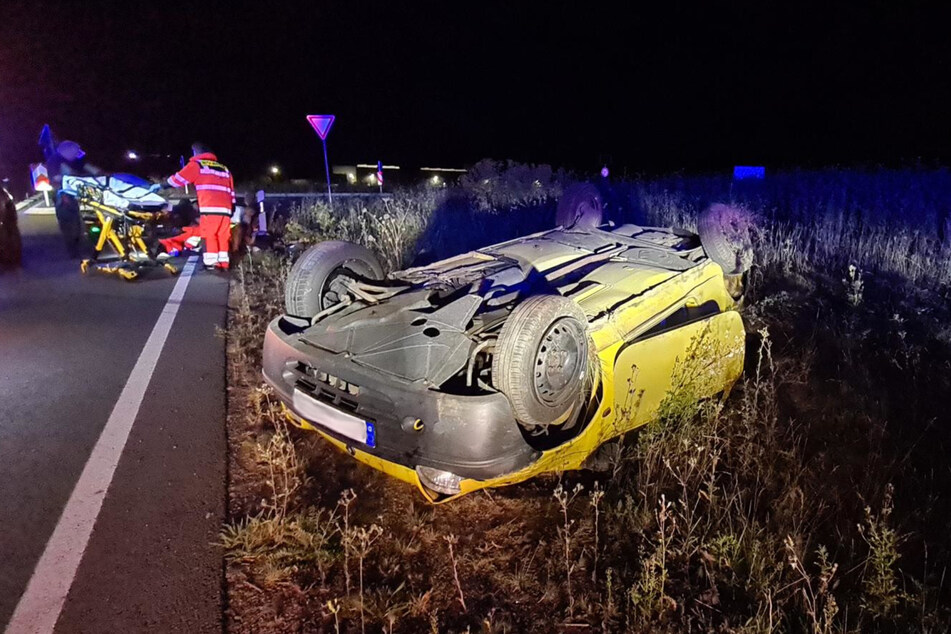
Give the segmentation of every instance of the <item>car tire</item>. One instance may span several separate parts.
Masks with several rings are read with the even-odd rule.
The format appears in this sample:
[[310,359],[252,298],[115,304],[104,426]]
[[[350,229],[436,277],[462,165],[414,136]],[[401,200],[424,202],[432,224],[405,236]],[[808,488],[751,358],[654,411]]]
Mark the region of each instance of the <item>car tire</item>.
[[366,247],[348,242],[340,241],[325,241],[310,248],[295,262],[288,276],[285,288],[285,308],[288,316],[310,319],[333,303],[326,296],[326,288],[329,281],[339,274],[347,274],[372,280],[383,280],[383,270],[376,256]]
[[556,212],[555,224],[565,229],[588,229],[596,227],[602,223],[603,214],[601,197],[596,187],[588,183],[576,183],[567,187],[559,200]]
[[587,330],[587,320],[581,308],[572,300],[559,296],[531,296],[516,307],[503,325],[496,343],[492,366],[493,385],[508,398],[518,423],[528,431],[544,431],[551,425],[572,425],[583,402],[592,366],[589,355],[592,348]]
[[747,211],[739,207],[718,203],[712,205],[699,216],[698,223],[698,232],[701,243],[708,257],[721,266],[725,275],[740,275],[748,270],[752,264],[753,256],[750,228],[750,219]]

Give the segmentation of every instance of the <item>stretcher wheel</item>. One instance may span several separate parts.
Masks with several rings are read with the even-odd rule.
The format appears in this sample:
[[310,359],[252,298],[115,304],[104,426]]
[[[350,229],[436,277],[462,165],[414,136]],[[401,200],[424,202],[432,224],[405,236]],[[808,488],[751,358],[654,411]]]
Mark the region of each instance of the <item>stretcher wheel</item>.
[[163,266],[168,273],[176,277],[181,271],[179,268],[174,265],[166,262]]
[[85,259],[81,261],[80,266],[81,273],[86,274],[88,273],[91,260],[87,259]]
[[135,281],[138,277],[138,271],[130,269],[124,268],[119,268],[117,271],[118,275],[127,281]]

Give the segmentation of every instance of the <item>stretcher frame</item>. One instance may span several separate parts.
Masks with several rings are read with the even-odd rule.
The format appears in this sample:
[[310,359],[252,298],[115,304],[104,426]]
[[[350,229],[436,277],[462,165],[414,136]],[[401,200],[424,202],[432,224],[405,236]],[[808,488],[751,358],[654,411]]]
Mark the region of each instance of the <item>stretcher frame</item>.
[[[76,189],[83,224],[91,234],[94,227],[99,227],[92,258],[82,259],[80,266],[81,272],[85,274],[93,271],[117,276],[129,282],[138,279],[142,270],[148,268],[161,268],[171,275],[180,274],[180,268],[169,262],[159,262],[152,255],[146,241],[146,227],[168,217],[166,211],[147,211],[125,210],[103,203],[103,189],[81,183]],[[100,261],[100,256],[107,244],[115,251],[115,257]]]

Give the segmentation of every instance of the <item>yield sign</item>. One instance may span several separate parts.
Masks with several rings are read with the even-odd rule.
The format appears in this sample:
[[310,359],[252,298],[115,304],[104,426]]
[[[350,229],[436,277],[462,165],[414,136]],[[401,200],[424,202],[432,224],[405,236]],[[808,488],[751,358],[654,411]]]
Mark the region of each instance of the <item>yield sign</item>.
[[321,140],[325,140],[335,119],[335,115],[308,115],[307,120],[314,129]]

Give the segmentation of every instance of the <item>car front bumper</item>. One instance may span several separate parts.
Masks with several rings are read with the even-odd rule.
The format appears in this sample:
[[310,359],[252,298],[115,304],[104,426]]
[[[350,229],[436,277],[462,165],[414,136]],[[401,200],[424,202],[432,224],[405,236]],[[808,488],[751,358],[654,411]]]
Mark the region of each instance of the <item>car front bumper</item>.
[[415,468],[427,467],[457,475],[463,479],[462,490],[483,487],[490,480],[524,469],[540,457],[541,453],[527,443],[504,395],[500,393],[477,395],[456,395],[433,390],[421,384],[407,382],[355,363],[344,354],[332,353],[301,341],[300,331],[280,317],[270,322],[265,338],[263,356],[263,374],[292,415],[291,420],[301,426],[317,430],[359,460],[402,479],[420,484]]

